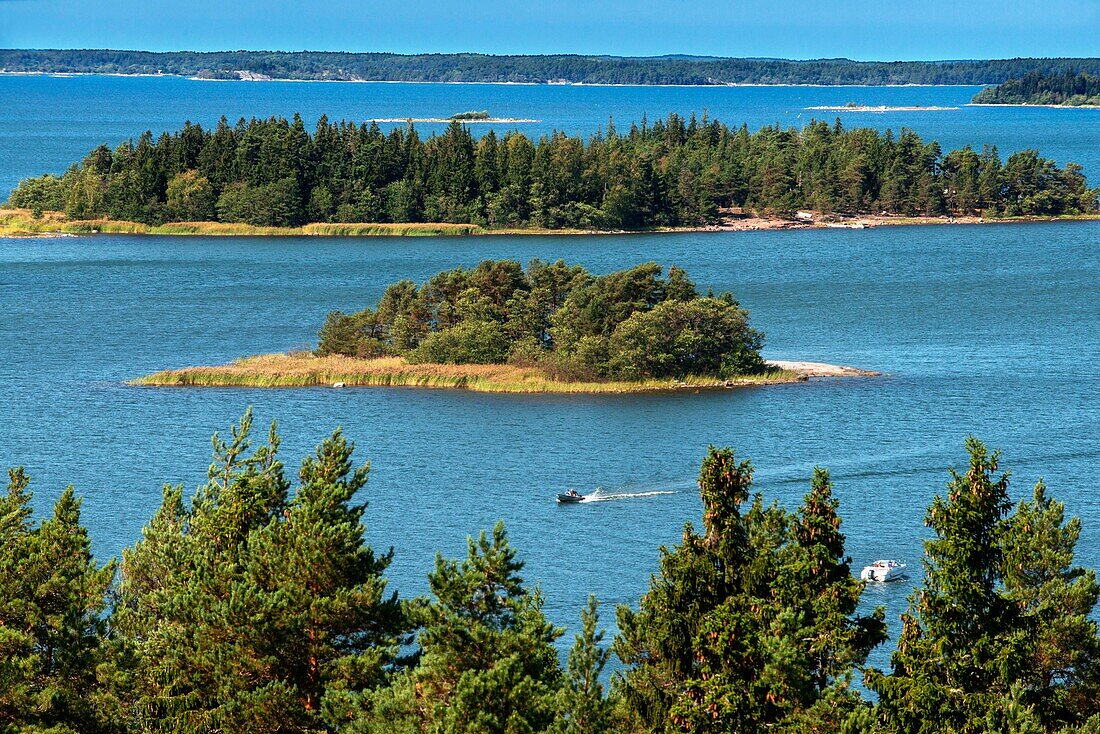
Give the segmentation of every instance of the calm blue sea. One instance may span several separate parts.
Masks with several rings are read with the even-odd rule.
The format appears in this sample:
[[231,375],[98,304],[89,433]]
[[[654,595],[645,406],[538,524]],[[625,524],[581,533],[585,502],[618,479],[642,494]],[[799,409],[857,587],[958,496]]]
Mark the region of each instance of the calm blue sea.
[[[397,551],[388,577],[401,594],[421,593],[434,553],[462,554],[467,536],[503,518],[527,563],[526,578],[542,585],[550,618],[571,628],[589,591],[611,604],[636,601],[656,567],[658,545],[676,543],[685,521],[700,519],[694,476],[708,444],[729,445],[755,462],[759,490],[792,506],[806,490],[814,464],[831,468],[855,566],[886,556],[919,566],[925,506],[947,480],[946,467],[965,462],[962,441],[969,432],[1002,449],[1019,497],[1040,477],[1086,523],[1078,557],[1089,566],[1100,566],[1100,501],[1095,490],[1100,447],[1100,223],[1040,224],[590,237],[354,239],[81,238],[0,240],[0,464],[26,464],[43,510],[72,482],[82,495],[97,554],[108,558],[136,540],[168,481],[194,488],[204,480],[211,432],[224,429],[251,404],[259,425],[278,418],[284,438],[283,457],[290,467],[338,425],[372,464],[367,531],[372,544]],[[703,289],[733,290],[768,336],[767,355],[856,365],[884,371],[885,376],[703,394],[623,396],[505,396],[411,389],[198,390],[129,388],[122,382],[153,370],[311,345],[326,311],[371,305],[391,281],[501,257],[566,259],[602,273],[652,259],[685,267]],[[204,83],[170,79],[0,77],[0,190],[31,173],[58,169],[96,143],[222,116],[291,114],[367,117],[446,114],[470,108],[544,120],[535,130],[589,131],[615,120],[704,108],[725,121],[796,124],[810,104],[963,104],[973,88],[638,88],[289,83]],[[1007,150],[1031,146],[1100,171],[1100,111],[964,108],[957,111],[845,116],[853,123],[914,128],[949,145],[992,142]],[[568,487],[642,496],[570,507],[555,506],[552,495]],[[910,583],[867,590],[866,604],[887,604],[892,623],[902,611]]]
[[[967,145],[996,144],[1003,154],[1033,147],[1062,164],[1072,160],[1085,166],[1093,181],[1100,180],[1100,109],[1072,109],[966,107],[980,87],[636,87],[534,85],[194,81],[185,78],[0,76],[0,197],[5,197],[21,178],[46,172],[60,173],[94,147],[106,141],[111,147],[148,129],[156,133],[178,130],[186,120],[211,126],[224,114],[232,123],[241,117],[291,116],[298,112],[310,128],[323,113],[330,118],[360,121],[376,118],[437,118],[469,110],[488,110],[494,117],[532,119],[542,122],[513,126],[535,136],[558,130],[585,135],[605,128],[611,119],[622,130],[646,115],[651,122],[670,113],[708,115],[734,126],[746,122],[752,130],[767,125],[800,126],[815,118],[832,121],[839,116],[846,125],[898,130],[906,126],[950,149]],[[842,106],[850,102],[866,105],[958,107],[954,110],[880,113],[841,113],[806,109],[817,106]],[[443,125],[421,124],[422,131],[442,130]],[[489,128],[481,124],[470,127],[478,133]]]

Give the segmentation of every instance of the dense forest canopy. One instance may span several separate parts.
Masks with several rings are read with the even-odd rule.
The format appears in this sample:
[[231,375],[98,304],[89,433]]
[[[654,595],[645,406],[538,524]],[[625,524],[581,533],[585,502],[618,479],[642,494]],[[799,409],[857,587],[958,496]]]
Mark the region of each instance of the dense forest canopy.
[[411,280],[389,285],[376,308],[367,308],[355,314],[331,313],[320,331],[318,353],[370,357],[398,354],[418,363],[505,363],[542,367],[553,375],[568,379],[637,379],[702,375],[728,378],[765,371],[760,354],[764,336],[748,326],[748,315],[729,294],[702,297],[682,269],[670,267],[665,278],[661,266],[651,263],[597,277],[578,266],[533,260],[525,271],[517,260],[485,261],[471,269],[458,268],[435,275],[418,288]]
[[1100,59],[1024,58],[997,60],[908,61],[884,62],[841,59],[796,60],[674,56],[638,57],[551,55],[419,54],[247,51],[191,52],[159,52],[112,50],[38,50],[0,49],[0,70],[11,72],[65,73],[168,74],[220,79],[240,78],[242,72],[252,78],[432,82],[489,82],[621,84],[653,85],[674,84],[822,84],[826,85],[965,84],[995,84],[1031,71],[1053,74],[1084,70],[1100,75]]
[[[96,562],[72,487],[63,492],[49,515],[35,521],[28,474],[14,468],[0,500],[0,731],[30,734],[206,734],[210,732],[392,734],[671,734],[675,732],[761,734],[1093,734],[1100,729],[1100,639],[1093,613],[1100,591],[1094,571],[1074,564],[1081,525],[1042,486],[1015,504],[996,454],[968,438],[969,464],[928,507],[923,577],[912,594],[889,670],[867,668],[868,653],[886,640],[883,609],[859,609],[865,585],[854,576],[829,472],[816,468],[800,506],[791,511],[753,491],[753,466],[729,449],[710,448],[699,469],[702,526],[685,523],[681,544],[659,550],[658,569],[636,604],[617,607],[617,636],[604,644],[597,601],[590,596],[564,666],[555,645],[565,631],[548,621],[539,587],[523,577],[524,564],[502,524],[469,540],[465,558],[438,558],[427,572],[428,595],[404,599],[388,589],[386,572],[394,555],[368,544],[368,466],[353,462],[353,447],[338,430],[301,462],[296,481],[282,463],[276,426],[255,444],[248,412],[226,437],[216,436],[208,480],[187,502],[182,487],[164,487],[162,505],[120,561]],[[859,673],[878,698],[869,702],[852,684]],[[613,652],[621,664],[608,678],[605,666]]]
[[995,87],[988,88],[979,92],[972,101],[979,104],[1025,104],[1074,106],[1091,105],[1100,106],[1100,76],[1082,72],[1067,71],[1059,75],[1033,71],[1018,78],[1012,78]]
[[412,125],[385,133],[377,124],[333,123],[323,116],[311,136],[301,118],[220,122],[213,130],[187,123],[182,130],[155,138],[148,132],[113,149],[100,145],[61,177],[49,175],[25,180],[10,194],[11,205],[34,210],[62,210],[73,219],[109,218],[149,223],[210,220],[290,227],[310,222],[448,222],[513,227],[627,229],[714,224],[733,206],[767,215],[790,216],[799,208],[836,213],[1054,215],[1096,211],[1098,191],[1090,190],[1079,165],[1061,167],[1031,151],[1016,152],[1003,161],[995,148],[964,148],[947,153],[907,129],[898,134],[813,121],[800,128],[766,127],[754,133],[709,119],[672,115],[651,125],[644,119],[621,133],[613,124],[586,139],[557,133],[534,140],[514,130],[499,137],[493,130],[478,139],[458,121],[425,140]]

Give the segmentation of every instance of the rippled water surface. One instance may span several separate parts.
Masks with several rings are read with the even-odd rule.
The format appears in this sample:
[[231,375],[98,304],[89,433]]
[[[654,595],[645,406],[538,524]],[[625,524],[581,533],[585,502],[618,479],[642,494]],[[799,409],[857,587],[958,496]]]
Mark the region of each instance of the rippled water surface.
[[[28,465],[43,510],[69,482],[83,494],[97,554],[107,558],[133,542],[158,504],[164,482],[200,485],[209,461],[209,437],[253,405],[258,423],[279,419],[290,466],[339,425],[372,463],[368,518],[370,542],[396,549],[390,580],[402,594],[420,593],[434,553],[463,554],[466,536],[503,518],[527,563],[526,578],[542,585],[552,619],[570,626],[589,591],[609,602],[636,602],[656,566],[658,545],[677,542],[685,520],[698,521],[700,503],[692,482],[708,444],[730,445],[755,462],[759,490],[792,506],[805,491],[814,464],[831,467],[855,564],[892,556],[919,565],[924,507],[947,480],[946,467],[964,462],[962,439],[969,432],[1002,449],[1019,497],[1041,476],[1085,523],[1079,558],[1100,565],[1100,508],[1095,487],[1100,419],[1096,365],[1100,352],[1100,222],[639,236],[341,240],[96,237],[0,241],[0,463]],[[138,389],[123,382],[149,371],[310,345],[326,311],[370,305],[391,281],[499,257],[565,259],[602,273],[650,260],[684,266],[702,289],[733,290],[768,336],[768,356],[842,363],[881,370],[885,376],[710,393],[621,396],[517,396],[411,389]],[[568,129],[592,129],[607,117],[706,108],[724,119],[795,122],[795,111],[810,102],[964,103],[973,89],[650,89],[298,84],[205,84],[175,80],[0,78],[0,91],[15,103],[0,107],[0,189],[30,172],[56,168],[97,141],[221,115],[330,111],[332,115],[440,114],[473,107],[513,116],[535,116]],[[1042,150],[1098,165],[1098,112],[965,109],[958,112],[866,116],[860,121],[885,127],[908,124],[958,143],[969,140],[1022,148],[1028,129]],[[552,495],[569,487],[636,496],[559,508]],[[883,603],[896,620],[909,584],[869,590],[867,605]]]

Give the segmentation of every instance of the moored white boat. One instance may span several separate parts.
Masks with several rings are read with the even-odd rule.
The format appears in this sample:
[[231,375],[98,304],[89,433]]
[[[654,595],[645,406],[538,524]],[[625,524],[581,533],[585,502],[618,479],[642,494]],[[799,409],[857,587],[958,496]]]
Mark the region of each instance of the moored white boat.
[[864,567],[859,575],[862,581],[888,582],[904,578],[907,566],[906,564],[891,560],[878,560],[872,564]]

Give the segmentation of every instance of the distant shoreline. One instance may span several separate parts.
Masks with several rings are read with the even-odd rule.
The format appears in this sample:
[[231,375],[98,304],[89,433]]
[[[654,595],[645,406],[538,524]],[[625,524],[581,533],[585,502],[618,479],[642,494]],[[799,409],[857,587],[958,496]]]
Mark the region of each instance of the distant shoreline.
[[463,124],[481,124],[488,123],[505,124],[538,123],[543,122],[538,119],[516,118],[408,118],[393,117],[395,118],[370,118],[365,122],[386,123],[446,123],[457,122]]
[[69,78],[74,77],[97,77],[171,78],[202,82],[243,82],[264,83],[268,82],[291,83],[360,84],[472,85],[579,87],[619,87],[628,88],[645,87],[690,88],[752,87],[766,88],[785,87],[808,88],[967,88],[989,86],[995,83],[953,84],[924,84],[908,83],[888,84],[757,83],[727,82],[708,84],[620,84],[614,83],[543,81],[533,82],[501,81],[420,81],[377,79],[337,79],[265,78],[229,79],[203,78],[187,74],[121,73],[97,72],[0,71],[0,76]]
[[1100,221],[1100,214],[984,218],[977,216],[934,217],[866,215],[828,219],[817,215],[811,220],[751,216],[729,217],[720,223],[690,227],[659,227],[644,229],[606,229],[487,228],[471,224],[449,223],[312,223],[297,227],[270,227],[218,222],[180,222],[154,226],[141,223],[108,219],[70,220],[57,212],[47,212],[38,220],[27,210],[0,208],[0,237],[40,237],[112,234],[125,235],[257,237],[279,236],[360,237],[383,236],[576,236],[666,233],[746,232],[803,229],[869,229],[886,226],[1041,223],[1063,221]]
[[1100,105],[1078,105],[1056,104],[1013,103],[976,103],[972,102],[965,105],[971,107],[1022,107],[1045,108],[1070,109],[1100,109]]
[[860,377],[879,376],[877,372],[849,367],[812,362],[775,360],[768,363],[770,372],[727,379],[704,376],[689,376],[682,379],[653,379],[637,381],[557,381],[537,367],[521,367],[504,364],[473,364],[457,365],[426,363],[412,364],[399,357],[365,359],[336,355],[321,357],[309,353],[259,355],[238,360],[226,365],[165,370],[131,381],[130,385],[149,387],[243,387],[266,388],[319,387],[410,387],[463,389],[478,392],[508,393],[611,394],[711,390],[805,382],[812,378]]
[[882,105],[878,106],[866,105],[849,105],[831,106],[808,106],[805,110],[816,111],[870,113],[901,112],[930,111],[950,111],[959,110],[958,106],[892,106]]

